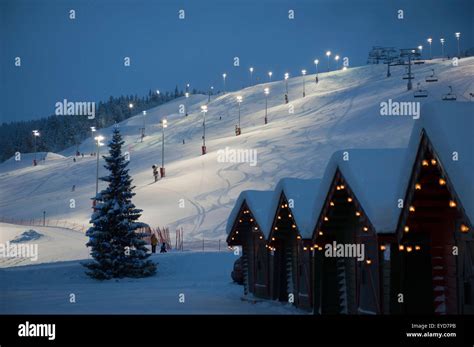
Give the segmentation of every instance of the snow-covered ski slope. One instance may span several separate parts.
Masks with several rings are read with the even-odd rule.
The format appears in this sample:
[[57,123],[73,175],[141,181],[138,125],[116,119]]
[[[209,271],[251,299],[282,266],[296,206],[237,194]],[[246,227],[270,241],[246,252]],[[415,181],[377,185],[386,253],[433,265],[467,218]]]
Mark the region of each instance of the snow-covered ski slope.
[[[456,68],[451,61],[434,60],[414,67],[413,91],[406,91],[405,66],[392,67],[392,77],[386,78],[386,65],[373,65],[319,74],[319,84],[315,83],[315,75],[306,76],[306,97],[302,97],[303,77],[289,78],[288,83],[290,104],[284,104],[285,80],[252,86],[239,91],[211,97],[206,118],[206,142],[208,154],[201,156],[201,141],[203,117],[199,107],[207,103],[207,96],[193,94],[188,100],[189,117],[179,114],[179,105],[186,103],[184,97],[147,111],[147,135],[144,142],[140,144],[140,131],[144,117],[140,114],[119,124],[126,141],[126,149],[130,154],[130,172],[136,186],[135,204],[143,210],[142,221],[154,226],[184,227],[186,241],[194,238],[221,239],[225,238],[225,224],[234,202],[240,192],[245,189],[272,190],[281,177],[318,178],[323,174],[327,162],[334,151],[346,148],[389,148],[406,146],[415,120],[410,116],[380,116],[380,103],[389,101],[417,101],[424,103],[441,99],[451,85],[459,102],[470,102],[469,93],[474,92],[474,58],[464,58]],[[60,219],[87,224],[91,213],[91,201],[95,188],[96,157],[87,156],[74,163],[71,156],[75,149],[71,148],[59,154],[64,156],[42,162],[36,167],[8,161],[0,165],[0,217],[19,218],[41,218],[44,210],[50,219]],[[248,149],[257,151],[257,165],[252,166],[248,163],[218,162],[218,151],[226,149]],[[159,122],[165,116],[169,125],[165,131],[165,164],[167,177],[154,184],[151,165],[161,165],[161,128]],[[237,95],[244,97],[241,106],[241,136],[235,136],[234,130],[238,117]],[[429,94],[428,98],[414,98],[413,93],[419,81]],[[264,87],[270,87],[268,102],[268,124],[264,125],[265,102]],[[92,139],[87,139],[79,148],[86,154],[94,151]],[[439,78],[439,82],[425,83],[425,77],[431,74],[432,67]],[[110,139],[112,128],[100,129],[99,133]],[[22,159],[31,165],[31,154],[24,154]],[[70,198],[75,200],[75,208],[70,208]],[[102,166],[101,173],[106,174]]]
[[[35,250],[36,260],[31,257],[8,256],[8,254],[4,257],[0,257],[0,269],[3,268],[28,265],[33,265],[61,261],[90,259],[89,250],[85,245],[88,240],[83,233],[60,227],[52,227],[24,226],[5,223],[0,223],[0,244],[2,244],[2,255],[6,248],[9,248],[8,244],[13,245],[14,240],[22,240],[14,245],[36,245],[37,249],[37,254]],[[36,239],[31,239],[23,236],[32,231],[39,237]]]

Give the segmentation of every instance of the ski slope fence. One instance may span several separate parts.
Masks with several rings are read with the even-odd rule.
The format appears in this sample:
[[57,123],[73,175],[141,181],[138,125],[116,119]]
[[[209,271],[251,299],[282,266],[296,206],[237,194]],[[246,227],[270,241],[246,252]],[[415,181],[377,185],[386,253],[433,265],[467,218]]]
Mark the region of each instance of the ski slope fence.
[[12,218],[0,217],[0,222],[5,223],[21,225],[30,226],[35,226],[56,227],[70,229],[76,231],[85,233],[89,227],[88,225],[80,224],[65,220],[54,219],[34,218],[18,219]]
[[[167,246],[167,249],[177,251],[231,251],[224,240],[215,240],[203,239],[185,240],[184,235],[184,230],[181,228],[176,231],[176,237],[172,241],[168,228],[161,228],[149,228],[149,230],[153,230],[157,235],[160,243],[165,242]],[[89,225],[81,224],[65,220],[56,219],[34,218],[18,219],[14,218],[0,217],[0,223],[4,223],[28,226],[39,226],[63,228],[85,233],[89,227]],[[145,236],[145,241],[150,245],[150,240],[149,236]],[[147,234],[147,230],[141,230],[139,231]]]

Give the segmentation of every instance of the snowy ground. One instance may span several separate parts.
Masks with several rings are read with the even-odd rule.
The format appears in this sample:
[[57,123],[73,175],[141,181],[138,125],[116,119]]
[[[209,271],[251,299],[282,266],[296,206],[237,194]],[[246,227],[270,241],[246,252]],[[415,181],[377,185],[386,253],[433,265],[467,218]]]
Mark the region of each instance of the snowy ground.
[[85,259],[89,258],[89,251],[85,246],[88,240],[83,233],[77,232],[69,229],[54,227],[48,227],[26,226],[3,223],[0,223],[0,244],[4,245],[22,236],[26,232],[33,230],[41,236],[37,239],[33,240],[27,240],[15,244],[32,245],[37,245],[38,253],[38,259],[33,262],[30,258],[8,257],[4,257],[0,256],[0,268],[19,266],[62,261]]
[[[106,281],[97,281],[88,277],[81,263],[90,259],[88,249],[84,246],[87,241],[85,236],[78,232],[62,228],[20,226],[11,224],[0,223],[0,245],[23,237],[21,244],[38,244],[38,260],[33,262],[25,258],[0,258],[0,314],[71,314],[80,313],[103,314],[109,313],[152,314],[299,314],[303,312],[276,302],[263,302],[253,303],[241,300],[244,288],[232,282],[230,275],[237,256],[232,252],[175,252],[153,255],[152,259],[158,264],[157,274],[152,277],[143,279],[125,279]],[[76,303],[69,303],[71,293],[75,295]],[[180,294],[184,294],[184,303],[179,302]],[[24,235],[38,237],[37,239],[30,239]],[[28,233],[31,229],[35,233]]]
[[[412,91],[406,91],[406,80],[402,80],[405,67],[393,67],[391,78],[386,78],[386,65],[380,64],[321,74],[317,85],[314,81],[314,75],[306,76],[306,97],[302,98],[302,77],[291,78],[288,83],[290,104],[284,105],[285,82],[281,81],[257,85],[235,92],[213,97],[208,106],[206,135],[208,154],[201,157],[202,114],[199,107],[207,101],[207,96],[193,94],[188,101],[189,117],[178,113],[179,105],[186,103],[183,98],[147,111],[147,136],[141,144],[138,137],[144,120],[140,114],[119,124],[126,141],[126,150],[130,152],[130,167],[136,190],[135,204],[144,210],[142,220],[152,226],[169,226],[172,233],[176,227],[184,227],[185,240],[200,239],[224,239],[226,219],[239,193],[245,189],[272,189],[281,177],[320,178],[331,154],[337,150],[350,147],[361,148],[389,148],[406,146],[414,121],[410,116],[380,116],[380,103],[389,99],[396,101],[419,101],[423,103],[441,99],[451,85],[460,102],[469,101],[469,92],[474,92],[474,58],[461,59],[459,67],[453,67],[451,61],[434,60],[423,65],[414,66],[414,89],[420,80],[430,96],[425,99],[414,99]],[[72,148],[60,153],[64,157],[51,155],[37,167],[31,167],[32,154],[23,154],[21,162],[8,161],[0,165],[0,217],[25,219],[41,217],[44,210],[48,219],[60,219],[87,225],[91,212],[91,200],[95,187],[95,158],[86,156],[73,163]],[[258,151],[258,164],[252,167],[247,163],[217,162],[217,151],[227,147],[235,149],[249,149]],[[165,115],[168,119],[169,126],[166,130],[165,162],[167,177],[157,183],[152,183],[152,164],[161,164],[161,129],[158,122]],[[242,136],[235,137],[234,132],[238,111],[236,98],[239,94],[243,96],[242,111]],[[267,85],[271,90],[268,100],[268,112],[269,124],[264,125],[265,100],[263,90]],[[440,82],[423,83],[433,67]],[[80,152],[89,153],[94,149],[89,138],[80,147]],[[99,131],[109,139],[112,130],[108,128]],[[75,208],[70,207],[70,199],[75,199]]]
[[[243,288],[230,280],[230,273],[236,257],[232,252],[175,252],[177,253],[157,254],[151,258],[158,263],[158,271],[155,276],[143,279],[125,279],[106,281],[98,281],[91,279],[86,275],[79,261],[71,261],[0,269],[0,314],[165,314],[300,314],[305,313],[292,307],[271,301],[253,303],[241,300]],[[71,294],[75,295],[76,303],[70,303]],[[180,302],[180,294],[184,294],[184,303]]]

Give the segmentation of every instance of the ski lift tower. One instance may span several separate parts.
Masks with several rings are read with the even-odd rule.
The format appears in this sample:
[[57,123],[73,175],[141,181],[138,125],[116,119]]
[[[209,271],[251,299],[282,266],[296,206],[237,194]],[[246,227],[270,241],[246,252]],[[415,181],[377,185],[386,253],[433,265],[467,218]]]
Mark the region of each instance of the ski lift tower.
[[415,48],[405,48],[400,50],[400,56],[405,59],[407,59],[408,71],[408,75],[406,79],[408,80],[407,85],[407,90],[411,90],[412,88],[412,79],[414,79],[414,77],[411,71],[412,60],[414,60],[414,58],[419,58],[420,54],[419,50]]
[[382,59],[384,64],[387,64],[387,77],[391,76],[390,66],[402,65],[400,63],[400,58],[398,50],[393,47],[381,47],[381,52],[380,59]]

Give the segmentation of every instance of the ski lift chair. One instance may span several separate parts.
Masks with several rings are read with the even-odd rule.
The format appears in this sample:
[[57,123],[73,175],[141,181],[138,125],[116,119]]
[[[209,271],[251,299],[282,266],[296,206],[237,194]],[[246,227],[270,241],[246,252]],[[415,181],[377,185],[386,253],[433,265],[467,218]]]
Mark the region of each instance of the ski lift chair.
[[450,90],[450,92],[446,94],[443,95],[442,98],[443,101],[455,101],[457,100],[457,96],[453,92],[452,86],[448,86]]
[[418,87],[416,91],[414,92],[414,96],[415,98],[426,97],[428,96],[427,90],[422,89],[420,83],[417,84]]
[[436,82],[438,81],[438,77],[435,74],[434,69],[431,69],[432,73],[431,75],[426,77],[425,80],[427,82]]

